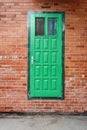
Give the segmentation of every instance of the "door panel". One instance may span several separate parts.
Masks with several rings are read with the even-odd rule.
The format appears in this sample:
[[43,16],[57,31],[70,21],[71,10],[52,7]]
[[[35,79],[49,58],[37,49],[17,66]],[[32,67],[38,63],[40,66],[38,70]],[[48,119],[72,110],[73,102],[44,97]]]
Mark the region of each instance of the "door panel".
[[30,53],[30,97],[62,97],[62,58],[62,19],[62,14],[46,13],[32,13],[34,14],[30,14]]

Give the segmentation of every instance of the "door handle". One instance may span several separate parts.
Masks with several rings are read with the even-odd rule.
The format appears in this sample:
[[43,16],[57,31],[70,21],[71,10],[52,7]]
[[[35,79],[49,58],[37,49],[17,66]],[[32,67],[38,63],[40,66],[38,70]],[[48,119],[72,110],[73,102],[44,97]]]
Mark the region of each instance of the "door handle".
[[31,58],[31,64],[33,64],[35,60],[33,56]]

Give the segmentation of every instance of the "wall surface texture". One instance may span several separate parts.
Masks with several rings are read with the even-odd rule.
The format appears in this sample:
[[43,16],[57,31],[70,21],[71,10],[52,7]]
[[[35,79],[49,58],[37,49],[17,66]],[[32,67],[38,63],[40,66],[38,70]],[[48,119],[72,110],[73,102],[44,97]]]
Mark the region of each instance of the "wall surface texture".
[[[0,112],[56,112],[83,113],[87,113],[87,0],[0,0]],[[65,77],[64,86],[65,90],[64,94],[65,96],[64,100],[41,100],[43,99],[35,100],[28,100],[27,96],[28,80],[28,23],[28,12],[32,10],[33,11],[40,11],[65,12],[65,67],[64,65],[65,73]],[[43,7],[46,6],[46,8]]]

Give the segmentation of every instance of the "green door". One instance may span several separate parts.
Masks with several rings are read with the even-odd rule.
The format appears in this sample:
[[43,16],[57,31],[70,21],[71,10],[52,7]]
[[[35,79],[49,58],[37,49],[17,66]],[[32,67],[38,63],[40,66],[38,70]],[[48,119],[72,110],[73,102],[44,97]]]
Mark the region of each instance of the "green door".
[[29,34],[30,41],[29,46],[30,44],[30,55],[29,59],[30,63],[29,67],[30,71],[30,80],[29,91],[30,97],[51,98],[61,98],[62,96],[62,87],[63,89],[62,82],[62,61],[63,63],[62,56],[62,29],[63,23],[62,18],[62,14],[54,13],[31,13],[30,15],[29,13],[29,18],[30,24],[29,22],[30,29],[29,27],[30,36]]

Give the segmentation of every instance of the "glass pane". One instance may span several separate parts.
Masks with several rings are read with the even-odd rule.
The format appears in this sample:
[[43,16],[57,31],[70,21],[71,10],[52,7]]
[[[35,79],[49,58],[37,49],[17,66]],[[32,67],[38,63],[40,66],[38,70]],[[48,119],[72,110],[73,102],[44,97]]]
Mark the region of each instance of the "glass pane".
[[44,35],[44,22],[45,22],[44,18],[36,18],[35,21],[36,28],[35,33],[35,35]]
[[57,19],[55,18],[49,18],[48,21],[48,35],[53,35],[57,34]]

